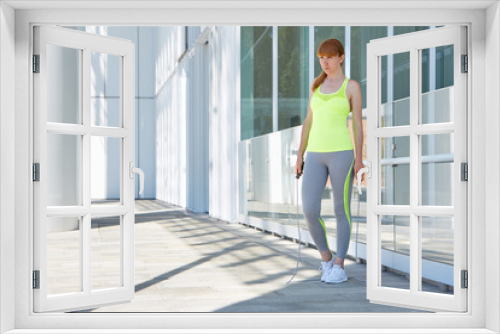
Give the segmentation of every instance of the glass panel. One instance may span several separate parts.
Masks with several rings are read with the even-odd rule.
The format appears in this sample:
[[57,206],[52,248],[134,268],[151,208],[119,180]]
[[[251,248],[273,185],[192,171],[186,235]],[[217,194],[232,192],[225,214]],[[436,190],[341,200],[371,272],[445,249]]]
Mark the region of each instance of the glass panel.
[[81,136],[48,133],[47,136],[47,206],[71,206],[82,205],[81,200],[81,187],[80,183],[81,163],[81,154],[82,140]]
[[453,151],[454,137],[453,133],[447,134],[423,135],[421,137],[422,163],[422,192],[421,205],[446,206],[453,206],[454,202],[454,155]]
[[427,26],[394,26],[394,36],[399,35],[416,32],[419,31],[431,29]]
[[396,137],[380,138],[381,165],[380,168],[381,172],[381,198],[381,205],[410,205],[410,199],[410,140],[409,136]]
[[265,27],[241,27],[241,136],[241,140],[243,140],[269,133],[273,131],[272,76],[273,57],[272,38],[273,27],[269,26]]
[[74,293],[82,291],[80,278],[81,276],[81,225],[81,218],[77,217],[47,217],[46,221],[47,261],[47,295],[53,295],[69,293]]
[[269,193],[268,188],[270,184],[268,172],[268,136],[253,138],[249,146],[249,152],[250,160],[248,176],[249,180],[249,189],[247,193],[248,204],[248,216],[265,219],[269,216]]
[[[269,201],[269,217],[274,221],[287,225],[291,223],[296,227],[296,221],[290,222],[290,214],[291,196],[297,197],[296,192],[292,193],[290,188],[291,184],[291,180],[296,180],[293,173],[296,160],[292,159],[288,159],[287,155],[281,153],[288,151],[291,135],[291,131],[281,131],[269,135],[268,145],[269,155],[268,171],[269,179],[274,181],[268,183]],[[274,160],[270,157],[276,157]],[[294,207],[296,214],[296,207]]]
[[454,52],[453,45],[448,45],[435,48],[425,49],[421,49],[421,66],[422,70],[421,123],[424,124],[448,122],[453,122],[453,112],[452,108],[453,104],[454,66]]
[[422,105],[422,124],[452,122],[454,121],[453,112],[452,108],[454,96],[454,91],[453,87],[447,87],[439,90],[435,90],[431,92],[425,93],[422,96],[421,107]]
[[81,82],[82,78],[81,71],[82,66],[81,57],[81,50],[47,44],[46,56],[47,56],[46,66],[47,70],[46,74],[47,76],[47,122],[53,122],[60,123],[81,124]]
[[381,262],[381,286],[386,287],[390,287],[410,290],[410,216],[399,216],[387,215],[380,217]]
[[91,136],[91,193],[92,205],[116,205],[120,204],[121,185],[121,139],[117,138],[96,136]]
[[95,290],[121,287],[121,251],[122,247],[121,242],[122,238],[121,229],[122,216],[93,216],[91,222],[91,289]]
[[409,103],[410,89],[410,52],[401,53],[386,55],[381,57],[382,64],[381,79],[381,93],[380,100],[382,104],[380,107],[381,117],[381,127],[410,125],[410,107]]
[[[345,26],[314,26],[314,49],[313,51],[315,55],[317,50],[318,50],[319,46],[323,41],[327,39],[334,38],[340,41],[345,46]],[[322,71],[321,64],[320,66],[319,58],[316,56],[314,58],[314,78],[320,75]],[[343,63],[344,74],[345,72],[345,60]]]
[[307,113],[308,106],[310,85],[309,78],[309,27],[302,27],[291,26],[289,27],[278,27],[278,130],[284,129],[295,126],[301,125]]
[[121,94],[121,77],[120,66],[121,56],[106,54],[92,51],[91,56],[91,125],[96,126],[121,127],[121,112],[120,108]]
[[454,260],[453,248],[454,242],[454,222],[453,217],[421,217],[421,224],[422,274],[422,291],[441,293],[448,294],[453,294],[454,276],[453,266]]
[[[362,95],[362,108],[366,108],[366,86],[367,82],[366,65],[366,45],[372,40],[387,37],[388,27],[384,26],[372,26],[366,27],[352,26],[350,31],[351,37],[351,60],[350,66],[351,78],[359,83],[360,83]],[[382,101],[387,102],[387,93],[385,89],[382,97]]]

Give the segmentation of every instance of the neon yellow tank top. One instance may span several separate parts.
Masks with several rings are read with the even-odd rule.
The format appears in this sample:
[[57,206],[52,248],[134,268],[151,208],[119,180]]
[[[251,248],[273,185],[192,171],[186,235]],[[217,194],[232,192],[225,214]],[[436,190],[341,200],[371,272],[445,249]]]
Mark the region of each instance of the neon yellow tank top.
[[331,94],[325,94],[321,93],[318,87],[313,94],[310,105],[313,116],[312,124],[309,135],[307,151],[314,152],[327,152],[348,150],[353,148],[349,129],[347,125],[347,120],[350,110],[350,105],[345,92],[349,79],[347,76],[344,82],[340,89],[336,92]]

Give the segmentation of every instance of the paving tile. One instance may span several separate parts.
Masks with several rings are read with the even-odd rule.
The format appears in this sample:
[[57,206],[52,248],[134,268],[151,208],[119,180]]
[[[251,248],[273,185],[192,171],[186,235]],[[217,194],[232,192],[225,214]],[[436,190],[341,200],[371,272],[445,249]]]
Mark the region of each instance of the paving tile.
[[[305,313],[358,312],[415,312],[408,309],[372,304],[366,298],[366,266],[346,259],[345,268],[349,281],[339,284],[326,284],[319,281],[320,275],[319,271],[320,261],[317,249],[301,246],[301,258],[297,275],[291,283],[287,283],[295,272],[297,251],[297,243],[239,224],[230,224],[198,214],[191,214],[182,209],[157,200],[149,201],[136,201],[135,250],[135,278],[136,288],[135,299],[129,303],[87,310],[91,312],[207,312]],[[99,227],[96,239],[101,242],[100,252],[101,270],[105,270],[108,262],[114,262],[112,242],[116,240],[118,226]],[[404,277],[384,271],[384,277],[394,284],[408,284]],[[59,270],[57,263],[64,262],[64,257],[53,258],[54,271]],[[103,275],[100,284],[111,284],[111,278]],[[64,250],[64,237],[57,246]],[[68,274],[79,267],[69,266]]]

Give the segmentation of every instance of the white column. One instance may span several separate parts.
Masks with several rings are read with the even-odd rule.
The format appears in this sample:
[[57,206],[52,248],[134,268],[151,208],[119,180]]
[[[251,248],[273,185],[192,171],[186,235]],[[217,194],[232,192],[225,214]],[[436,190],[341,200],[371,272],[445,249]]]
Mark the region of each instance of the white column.
[[273,25],[273,37],[272,42],[273,50],[272,54],[273,60],[273,64],[272,66],[273,70],[273,74],[272,78],[273,82],[273,90],[272,94],[273,108],[273,132],[278,131],[278,27]]
[[[435,106],[436,74],[436,48],[434,47],[429,49],[429,108],[429,123],[435,123],[435,113],[436,111],[434,107]],[[428,189],[435,188],[436,182],[436,168],[429,170],[428,179]],[[428,144],[428,148],[431,148],[429,154],[435,154],[435,136],[429,136]],[[436,205],[437,195],[435,191],[428,195],[432,195],[432,205]],[[453,173],[450,173],[450,185],[453,184]],[[422,62],[420,59],[419,66],[422,66]],[[431,26],[430,29],[436,28],[435,26]],[[420,94],[422,93],[420,86]],[[421,114],[419,118],[421,121]]]
[[314,26],[310,26],[309,29],[309,77],[308,75],[309,81],[309,87],[310,87],[315,76],[314,73],[314,67],[315,63],[314,62],[316,55],[316,50],[314,44]]
[[[387,102],[391,104],[394,100],[393,91],[394,80],[393,82],[394,71],[393,54],[389,54],[387,58]],[[394,27],[392,26],[388,26],[387,29],[387,37],[394,36]],[[393,111],[393,108],[390,109]]]
[[239,95],[239,86],[235,84],[239,77],[239,53],[234,52],[237,46],[237,28],[232,26],[213,27],[209,43],[210,55],[210,131],[210,160],[209,183],[210,187],[209,210],[209,216],[231,222],[237,222],[237,156],[237,147],[239,131],[238,113]]
[[351,73],[351,26],[346,26],[345,29],[345,40],[344,45],[345,59],[344,58],[345,67],[344,65],[345,71],[345,76],[349,77],[350,79]]

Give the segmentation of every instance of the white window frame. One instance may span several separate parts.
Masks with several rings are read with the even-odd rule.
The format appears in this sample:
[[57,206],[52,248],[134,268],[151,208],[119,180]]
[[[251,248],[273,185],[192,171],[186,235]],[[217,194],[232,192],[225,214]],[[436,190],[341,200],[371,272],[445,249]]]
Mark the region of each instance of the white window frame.
[[[461,269],[466,269],[467,249],[463,247],[466,239],[467,183],[460,179],[460,162],[467,162],[465,120],[467,114],[466,101],[466,88],[467,74],[461,72],[461,55],[466,54],[466,28],[462,26],[448,26],[374,40],[367,45],[367,82],[372,82],[368,89],[367,104],[372,115],[378,115],[368,119],[367,142],[367,157],[371,175],[368,179],[368,188],[373,189],[368,194],[367,205],[367,244],[367,290],[368,299],[377,303],[397,305],[400,301],[407,301],[417,309],[432,310],[445,310],[461,312],[467,309],[467,290],[460,288],[461,284],[460,275]],[[452,268],[455,291],[451,295],[427,293],[422,290],[421,281],[425,267],[422,250],[419,222],[425,216],[434,217],[438,216],[453,217],[453,263]],[[452,115],[449,123],[422,124],[421,103],[422,60],[421,50],[428,49],[433,50],[442,45],[451,45],[454,51],[452,60],[454,77],[453,88],[454,102],[450,108]],[[423,206],[419,197],[422,193],[422,173],[421,166],[423,150],[420,136],[424,134],[450,134],[454,134],[452,143],[454,166],[451,170],[453,186],[451,191],[453,202],[449,207],[441,206]],[[383,215],[401,215],[410,219],[409,233],[410,247],[409,265],[410,281],[409,289],[395,289],[383,285],[381,280],[382,250],[380,221]],[[381,87],[382,57],[388,55],[396,55],[405,52],[409,53],[410,89],[409,125],[381,125]],[[381,154],[380,149],[382,139],[393,139],[399,136],[407,137],[410,142],[409,157],[409,174],[411,178],[409,184],[411,191],[408,205],[385,204],[381,200]]]
[[[134,108],[135,46],[131,41],[62,28],[41,25],[35,27],[35,52],[40,55],[40,71],[34,77],[35,89],[40,91],[34,95],[35,110],[34,125],[34,159],[41,165],[40,182],[34,183],[34,225],[35,251],[34,268],[40,272],[40,288],[34,291],[35,297],[34,302],[35,310],[46,311],[87,309],[105,300],[107,304],[130,302],[134,297],[135,290],[134,277],[134,200],[135,196],[133,173],[135,143]],[[71,216],[80,217],[81,248],[80,261],[80,291],[72,294],[49,296],[47,290],[47,238],[46,231],[49,216],[58,217]],[[72,124],[49,122],[47,118],[47,83],[48,43],[79,51],[80,63],[81,102],[80,122]],[[80,165],[81,173],[77,182],[82,186],[81,202],[74,206],[47,206],[47,191],[48,183],[46,167],[48,162],[47,153],[50,149],[46,137],[51,133],[80,136],[82,153],[79,158],[84,162]],[[92,215],[115,215],[120,217],[119,255],[121,260],[119,272],[120,286],[99,291],[92,290],[90,255],[91,242],[90,229]],[[119,60],[120,123],[118,127],[99,127],[92,125],[90,108],[91,56],[92,51],[104,54],[114,54]],[[120,204],[101,208],[91,204],[91,151],[93,138],[105,138],[119,139]]]
[[[493,64],[499,58],[488,58],[484,44],[485,40],[494,47],[500,44],[489,40],[485,30],[486,14],[485,9],[390,9],[391,4],[385,3],[385,8],[374,10],[360,4],[356,10],[338,8],[326,9],[320,4],[312,4],[307,8],[284,8],[258,10],[226,9],[214,9],[214,14],[208,14],[206,8],[185,10],[173,8],[138,11],[123,9],[106,12],[105,22],[102,9],[30,10],[16,11],[16,152],[23,152],[16,155],[15,280],[15,319],[16,333],[27,333],[24,329],[47,329],[64,328],[61,332],[70,333],[69,329],[94,328],[96,333],[102,332],[96,328],[110,329],[117,328],[128,329],[142,327],[137,333],[145,333],[146,328],[170,328],[172,333],[178,328],[220,329],[211,332],[235,332],[234,328],[274,328],[277,333],[308,332],[307,328],[333,328],[358,328],[364,333],[379,332],[410,333],[403,328],[422,328],[421,332],[444,333],[446,328],[467,328],[466,333],[494,333],[485,327],[497,328],[498,296],[489,296],[486,290],[498,286],[498,274],[495,281],[488,277],[485,262],[486,246],[499,245],[498,227],[493,227],[496,221],[484,222],[488,212],[484,203],[487,199],[485,190],[496,190],[491,199],[498,201],[498,188],[485,184],[484,167],[486,153],[492,155],[492,161],[497,161],[500,153],[492,152],[497,142],[486,143],[483,126],[489,125],[483,120],[472,120],[471,115],[475,114],[493,116],[495,111],[485,107],[485,95],[494,98],[498,87],[499,79],[491,77],[486,85],[484,62],[485,57]],[[471,200],[468,207],[469,233],[469,269],[468,312],[463,314],[446,313],[426,314],[372,314],[368,313],[310,314],[171,314],[167,313],[129,314],[33,314],[33,292],[31,288],[33,206],[31,202],[33,190],[28,177],[32,161],[33,105],[32,78],[30,67],[33,41],[32,30],[33,24],[90,25],[302,25],[332,25],[332,17],[336,17],[335,24],[347,26],[399,25],[428,26],[447,24],[466,24],[470,33],[468,49],[470,75],[468,79],[468,93],[469,113],[468,130],[471,134],[467,149],[470,153],[469,180],[477,182],[470,184],[468,196]],[[499,264],[497,258],[488,268],[490,275],[498,273]],[[498,25],[499,18],[488,18],[494,22]],[[498,31],[491,36],[498,39]],[[469,226],[475,225],[474,234]],[[317,6],[316,10],[309,10],[311,6]],[[493,107],[498,107],[498,102],[493,102]],[[385,328],[382,332],[375,328]],[[388,328],[398,329],[391,332]],[[280,330],[288,327],[293,329]]]

